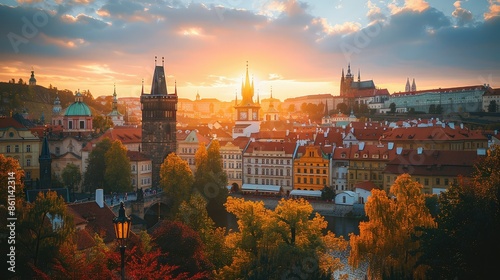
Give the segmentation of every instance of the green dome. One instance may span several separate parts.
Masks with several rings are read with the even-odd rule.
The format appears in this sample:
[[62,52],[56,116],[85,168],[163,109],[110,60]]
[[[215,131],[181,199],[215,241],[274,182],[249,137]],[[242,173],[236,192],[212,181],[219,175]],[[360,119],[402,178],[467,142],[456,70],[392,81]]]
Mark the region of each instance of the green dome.
[[66,109],[65,116],[91,116],[91,111],[90,109],[85,103],[81,102],[75,102],[72,104]]

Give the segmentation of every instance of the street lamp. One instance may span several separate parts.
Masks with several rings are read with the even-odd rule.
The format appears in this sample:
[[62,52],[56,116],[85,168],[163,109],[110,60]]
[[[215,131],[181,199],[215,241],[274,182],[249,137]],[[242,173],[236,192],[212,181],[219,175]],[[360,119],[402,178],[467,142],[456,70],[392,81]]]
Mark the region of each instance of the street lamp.
[[116,239],[117,239],[120,246],[121,260],[121,279],[124,280],[125,278],[125,268],[124,257],[126,246],[126,242],[129,236],[130,229],[131,223],[131,219],[125,216],[124,202],[122,201],[120,204],[119,214],[118,217],[113,218],[113,222],[114,226]]

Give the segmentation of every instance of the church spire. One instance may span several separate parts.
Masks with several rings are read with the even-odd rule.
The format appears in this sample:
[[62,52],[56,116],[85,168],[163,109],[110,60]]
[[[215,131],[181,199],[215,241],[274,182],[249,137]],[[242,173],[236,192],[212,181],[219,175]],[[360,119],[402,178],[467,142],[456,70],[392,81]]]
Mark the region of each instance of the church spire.
[[358,82],[360,82],[360,69],[358,69]]
[[328,100],[324,101],[327,102],[325,104],[325,108],[324,115],[325,117],[329,116],[328,104]]
[[117,110],[117,97],[116,90],[116,86],[114,83],[114,91],[113,95],[112,108],[113,111]]
[[144,93],[144,79],[142,79],[142,84],[141,95],[145,94]]
[[407,80],[405,88],[405,92],[409,92],[411,90],[410,85],[409,78],[407,78]]
[[177,95],[177,90],[176,79],[175,81],[175,86],[174,95]]
[[415,80],[415,78],[413,78],[413,80],[411,88],[412,91],[416,91],[417,90]]
[[270,98],[273,99],[273,97],[272,92],[273,94],[272,90],[272,86],[271,85],[270,92]]

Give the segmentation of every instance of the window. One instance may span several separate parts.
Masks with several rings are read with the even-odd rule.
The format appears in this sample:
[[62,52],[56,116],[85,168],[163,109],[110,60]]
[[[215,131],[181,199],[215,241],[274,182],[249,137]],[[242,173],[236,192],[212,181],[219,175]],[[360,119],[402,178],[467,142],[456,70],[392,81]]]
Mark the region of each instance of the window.
[[19,153],[19,145],[15,145],[15,149],[14,147],[15,151],[13,152],[18,153]]
[[26,161],[26,165],[27,167],[31,166],[31,159],[27,159]]
[[251,168],[248,168],[247,170],[247,174],[251,174]]
[[441,183],[440,182],[440,178],[436,178],[436,185],[440,185]]
[[26,170],[25,175],[26,180],[30,180],[31,178],[31,171],[27,171]]
[[424,180],[424,185],[427,186],[429,185],[429,180],[430,179],[426,178]]
[[12,146],[8,145],[6,147],[6,152],[9,153],[11,152],[11,147]]
[[80,119],[80,123],[79,121],[80,125],[79,128],[81,129],[85,129],[85,121],[81,120]]
[[353,180],[353,173],[350,173],[350,179]]
[[132,172],[135,172],[136,170],[136,165],[132,165],[131,168],[132,166]]
[[297,179],[297,183],[301,184],[299,183],[301,183],[301,178],[299,176]]
[[26,152],[29,152],[27,153],[31,152],[31,145],[26,145]]
[[255,184],[258,184],[258,179],[257,178],[254,179],[255,181],[254,180]]
[[68,121],[68,129],[73,129],[73,121],[69,120],[71,121]]
[[320,184],[320,179],[318,178],[316,178],[316,184]]
[[448,186],[449,184],[449,180],[450,179],[446,178],[444,180],[444,185]]
[[259,174],[258,169],[259,168],[255,168],[255,175],[258,175]]
[[301,169],[299,167],[297,170],[297,173],[300,173],[301,171]]

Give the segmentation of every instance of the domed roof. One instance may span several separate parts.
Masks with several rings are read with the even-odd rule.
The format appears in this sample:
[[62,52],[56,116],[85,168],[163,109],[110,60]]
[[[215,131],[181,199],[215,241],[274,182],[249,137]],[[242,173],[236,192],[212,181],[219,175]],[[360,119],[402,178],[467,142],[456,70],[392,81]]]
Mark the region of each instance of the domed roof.
[[68,107],[65,112],[65,116],[92,116],[90,108],[84,103],[82,102],[77,102],[79,101],[75,102]]

